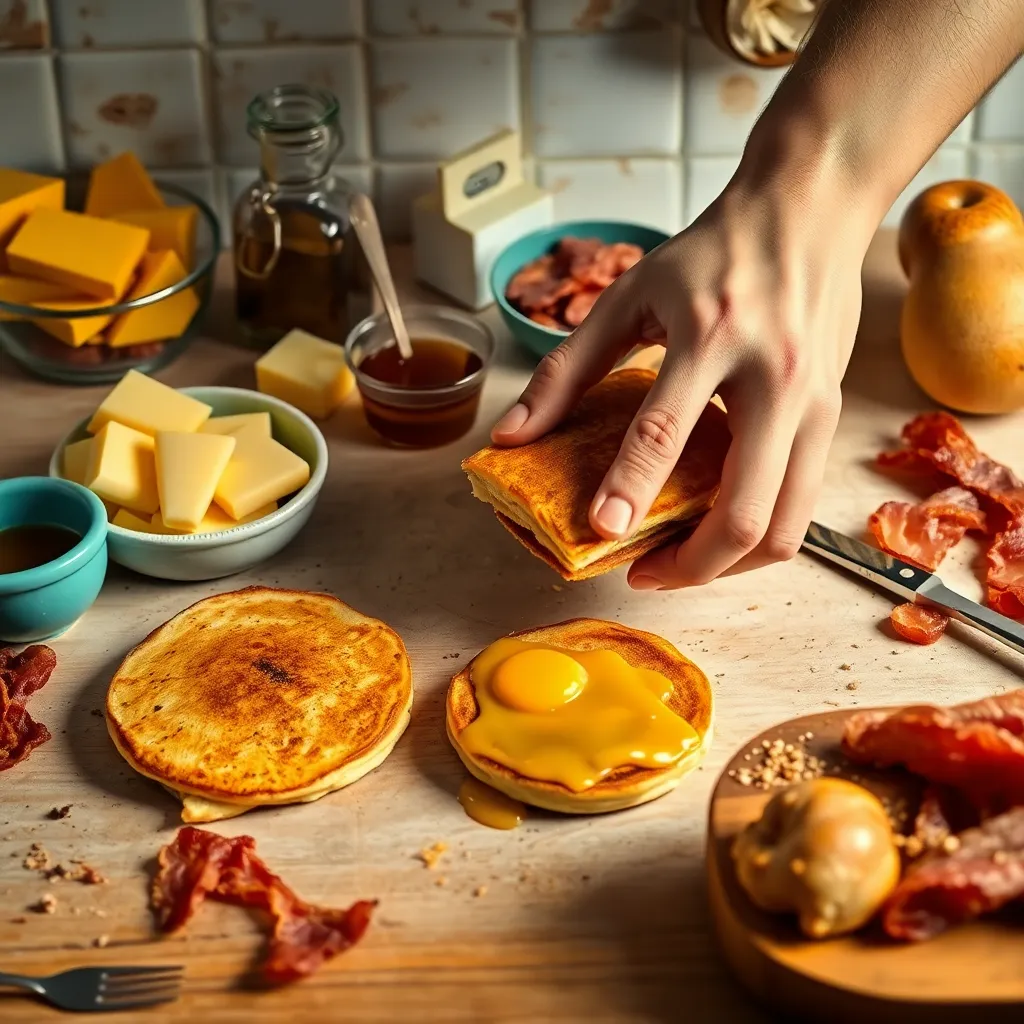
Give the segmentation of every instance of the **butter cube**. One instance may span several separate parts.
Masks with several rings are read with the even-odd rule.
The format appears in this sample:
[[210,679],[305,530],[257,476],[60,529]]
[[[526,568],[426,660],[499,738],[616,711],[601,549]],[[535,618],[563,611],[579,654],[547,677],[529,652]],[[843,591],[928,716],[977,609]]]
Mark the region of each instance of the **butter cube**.
[[[107,343],[114,348],[163,340],[180,336],[189,325],[199,306],[198,296],[191,287],[162,300],[119,315],[106,333]],[[157,253],[148,253],[143,257],[139,278],[125,299],[134,299],[149,295],[179,282],[187,275],[175,252],[168,250]]]
[[[68,345],[76,348],[93,341],[113,318],[107,315],[103,316],[68,318],[35,318],[31,321],[38,327]],[[97,303],[96,299],[76,299],[74,300],[49,300],[36,303],[40,308],[63,310],[82,310],[96,307]]]
[[99,299],[115,301],[125,294],[137,266],[147,249],[149,232],[141,228],[72,212],[41,207],[30,213],[7,247],[6,254],[8,265],[13,272],[54,282]]
[[[79,299],[82,297],[62,285],[47,281],[14,275],[0,274],[0,301],[24,306],[43,305],[52,300],[58,301]],[[22,319],[17,315],[0,310],[0,321]]]
[[80,441],[72,443],[66,446],[63,453],[62,468],[63,477],[68,480],[84,486],[94,442],[94,438],[87,438]]
[[147,533],[156,533],[149,519],[138,516],[131,512],[125,509],[119,509],[110,521],[113,525],[138,532]]
[[160,193],[134,153],[128,151],[98,165],[91,171],[84,212],[96,217],[108,217],[128,211],[164,209],[165,203]]
[[228,435],[160,431],[156,435],[156,457],[157,483],[163,523],[171,529],[189,531],[197,529],[211,504],[218,483],[236,445],[235,437]]
[[269,412],[261,412],[249,413],[212,417],[200,427],[200,432],[216,434],[236,434],[243,430],[251,430],[266,437],[272,437],[272,426]]
[[354,379],[345,362],[343,348],[299,329],[293,329],[256,362],[257,390],[290,403],[314,418],[323,419],[328,417],[344,399],[353,386]]
[[12,169],[0,168],[0,271],[6,266],[3,252],[28,214],[34,210],[43,207],[59,210],[63,208],[65,199],[65,185],[64,180]]
[[112,420],[151,436],[160,431],[194,432],[206,422],[212,411],[211,407],[177,391],[135,370],[130,370],[106,397],[97,410],[87,428],[94,435],[108,422]]
[[150,231],[149,252],[168,250],[175,252],[183,266],[190,270],[194,263],[196,229],[198,217],[198,207],[190,205],[171,206],[160,209],[132,210],[111,214],[109,219],[143,228]]
[[116,422],[108,422],[96,435],[84,484],[105,500],[133,511],[152,515],[159,506],[155,460],[155,445],[152,437]]
[[225,530],[254,521],[276,510],[278,506],[276,502],[272,502],[236,521],[215,504],[211,504],[199,525],[194,531],[184,531],[174,530],[166,526],[160,511],[153,516],[152,523],[154,531],[168,534],[217,532]]
[[271,502],[277,501],[303,487],[309,480],[310,468],[304,460],[284,446],[272,439],[246,432],[236,438],[235,450],[217,485],[213,500],[225,511],[237,521]]

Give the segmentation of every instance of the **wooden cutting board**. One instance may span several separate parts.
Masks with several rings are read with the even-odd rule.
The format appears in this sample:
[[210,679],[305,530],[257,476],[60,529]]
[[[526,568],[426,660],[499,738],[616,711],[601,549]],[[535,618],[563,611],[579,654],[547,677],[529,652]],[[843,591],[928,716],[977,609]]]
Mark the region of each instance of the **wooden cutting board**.
[[904,772],[873,772],[845,761],[838,752],[843,726],[854,710],[841,710],[789,720],[749,740],[726,766],[715,787],[710,806],[706,856],[711,910],[720,944],[733,972],[760,1000],[799,1019],[834,1024],[907,1024],[918,1020],[936,1024],[984,1019],[988,1023],[1024,1020],[1024,914],[985,919],[956,928],[928,942],[903,944],[889,941],[878,927],[856,935],[818,942],[804,939],[792,918],[758,911],[738,884],[729,849],[736,834],[758,817],[773,792],[741,785],[728,775],[757,761],[744,757],[765,740],[792,742],[809,731],[814,737],[804,744],[808,752],[838,767],[838,774],[866,786],[882,798],[906,797],[912,814],[919,784]]

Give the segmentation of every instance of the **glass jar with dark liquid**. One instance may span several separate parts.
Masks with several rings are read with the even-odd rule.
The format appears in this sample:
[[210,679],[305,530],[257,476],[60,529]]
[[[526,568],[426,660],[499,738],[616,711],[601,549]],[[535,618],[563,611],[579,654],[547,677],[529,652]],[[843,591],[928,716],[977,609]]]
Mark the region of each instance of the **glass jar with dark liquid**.
[[349,222],[348,197],[354,189],[334,173],[330,164],[342,146],[337,100],[329,92],[288,84],[258,95],[248,107],[248,129],[260,146],[262,176],[236,200],[233,222],[237,317],[245,339],[259,349],[268,348],[293,327],[301,328],[322,338],[341,344],[352,326],[371,313],[372,304],[369,271]]

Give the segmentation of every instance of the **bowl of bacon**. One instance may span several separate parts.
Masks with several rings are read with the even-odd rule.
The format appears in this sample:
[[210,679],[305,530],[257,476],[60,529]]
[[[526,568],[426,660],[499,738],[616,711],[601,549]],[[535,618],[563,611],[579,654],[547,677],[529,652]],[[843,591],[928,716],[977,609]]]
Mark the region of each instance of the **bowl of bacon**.
[[650,227],[615,221],[574,221],[538,230],[517,239],[498,256],[491,270],[491,287],[503,318],[516,340],[537,356],[543,356],[557,345],[582,322],[604,290],[645,255],[669,238],[666,233]]

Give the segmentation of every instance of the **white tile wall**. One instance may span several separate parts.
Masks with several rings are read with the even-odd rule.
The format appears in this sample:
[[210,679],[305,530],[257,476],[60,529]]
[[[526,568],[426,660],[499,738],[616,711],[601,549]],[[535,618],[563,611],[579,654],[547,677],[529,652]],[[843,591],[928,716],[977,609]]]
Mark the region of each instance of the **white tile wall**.
[[964,178],[969,176],[968,150],[947,142],[922,169],[891,207],[883,222],[885,226],[897,227],[904,211],[916,195],[928,187],[947,180]]
[[[735,169],[746,137],[784,72],[750,68],[718,52],[701,28],[695,0],[159,0],[0,0],[0,163],[46,171],[83,166],[128,146],[166,176],[213,200],[223,216],[258,157],[246,130],[245,108],[257,91],[291,81],[327,88],[338,95],[346,143],[339,159],[363,187],[374,186],[385,231],[397,238],[408,234],[410,200],[433,184],[436,162],[506,126],[518,127],[523,135],[527,165],[541,182],[555,189],[559,217],[617,216],[671,229],[690,222],[716,197]],[[1024,204],[1024,61],[969,114],[890,211],[886,222],[893,225],[916,189],[944,178],[971,174],[993,181]]]

